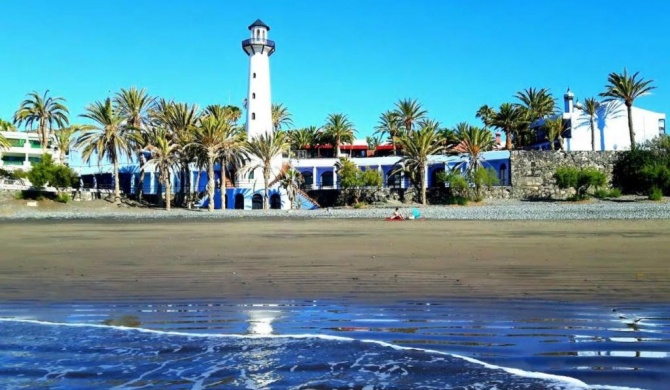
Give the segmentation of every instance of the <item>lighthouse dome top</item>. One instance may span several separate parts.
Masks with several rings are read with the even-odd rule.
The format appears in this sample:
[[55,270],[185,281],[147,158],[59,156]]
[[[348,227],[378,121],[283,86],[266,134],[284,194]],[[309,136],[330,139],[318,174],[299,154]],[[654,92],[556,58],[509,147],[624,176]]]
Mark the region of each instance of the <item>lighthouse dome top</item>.
[[259,19],[257,19],[257,20],[250,25],[249,25],[248,29],[250,30],[254,28],[255,27],[262,27],[268,30],[269,32],[270,28],[270,27],[261,20]]

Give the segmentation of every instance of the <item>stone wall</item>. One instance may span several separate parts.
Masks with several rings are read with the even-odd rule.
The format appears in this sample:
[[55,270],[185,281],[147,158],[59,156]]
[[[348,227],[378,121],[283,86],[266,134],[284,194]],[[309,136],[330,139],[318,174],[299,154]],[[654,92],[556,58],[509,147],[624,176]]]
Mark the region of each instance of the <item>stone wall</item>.
[[512,151],[510,156],[511,174],[511,197],[519,199],[531,199],[535,198],[546,199],[564,199],[574,194],[574,190],[563,190],[556,187],[553,175],[558,167],[595,168],[605,172],[608,177],[608,181],[611,181],[613,165],[617,152],[612,151],[598,152],[585,151],[573,152],[551,151]]

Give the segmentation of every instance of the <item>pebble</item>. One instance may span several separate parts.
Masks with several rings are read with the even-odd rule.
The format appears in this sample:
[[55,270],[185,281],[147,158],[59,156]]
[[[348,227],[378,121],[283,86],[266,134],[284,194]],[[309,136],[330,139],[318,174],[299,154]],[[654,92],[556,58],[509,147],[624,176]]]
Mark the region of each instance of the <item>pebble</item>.
[[[640,202],[618,203],[596,200],[589,203],[551,202],[536,202],[513,200],[491,200],[482,205],[472,206],[420,206],[416,207],[427,220],[575,220],[642,219],[670,219],[670,202]],[[128,220],[165,219],[257,219],[377,219],[381,221],[392,213],[393,207],[371,207],[366,209],[337,208],[310,210],[270,210],[216,210],[211,213],[205,210],[174,209],[167,211],[158,209],[74,210],[53,210],[48,211],[29,208],[20,208],[4,214],[0,220],[69,219],[105,219]],[[415,206],[401,208],[401,212],[408,214]]]

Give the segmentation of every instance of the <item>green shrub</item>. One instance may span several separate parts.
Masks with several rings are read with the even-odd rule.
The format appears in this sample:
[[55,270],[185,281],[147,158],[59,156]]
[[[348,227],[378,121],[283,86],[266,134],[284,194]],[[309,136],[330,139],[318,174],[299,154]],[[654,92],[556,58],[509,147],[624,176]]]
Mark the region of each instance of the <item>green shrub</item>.
[[616,188],[612,188],[609,192],[609,197],[612,198],[620,198],[622,195],[622,191],[618,188],[614,187]]
[[460,196],[457,196],[453,198],[454,204],[461,205],[463,206],[468,204],[469,200],[468,198]]
[[655,188],[652,188],[648,196],[649,200],[658,201],[662,199],[663,195],[663,193],[661,189],[657,187],[653,187]]
[[356,204],[358,203],[362,195],[362,187],[381,187],[383,183],[381,173],[374,169],[368,169],[363,171],[356,166],[354,162],[346,158],[341,158],[338,164],[339,166],[338,173],[342,190],[347,195],[347,204],[351,199]]
[[440,172],[437,177],[441,182],[448,184],[449,191],[451,197],[455,198],[460,197],[466,197],[469,189],[469,184],[466,178],[459,173],[453,172],[447,173]]
[[496,171],[492,169],[488,169],[480,167],[472,171],[469,176],[471,180],[474,185],[475,192],[472,198],[477,202],[480,202],[483,198],[481,190],[485,187],[489,188],[498,183],[498,179]]
[[72,187],[78,180],[78,175],[70,167],[63,165],[55,165],[50,154],[44,154],[40,162],[36,163],[26,175],[34,187],[38,188],[42,188],[48,184],[57,188],[63,188]]
[[24,193],[24,191],[20,191],[16,193],[15,192],[14,198],[17,200],[21,200],[26,199]]
[[620,152],[615,160],[613,170],[613,185],[621,189],[623,193],[644,194],[649,194],[655,186],[667,194],[670,193],[670,183],[667,179],[670,166],[670,137],[664,135],[646,143],[640,145],[634,150]]
[[610,197],[610,191],[609,191],[606,189],[598,189],[594,192],[593,196],[597,198],[602,199]]
[[58,202],[66,204],[69,203],[72,199],[69,193],[58,193],[56,196],[55,200]]
[[572,200],[580,200],[588,198],[588,190],[592,187],[604,187],[607,183],[607,179],[605,174],[597,169],[591,168],[580,169],[571,167],[559,167],[553,176],[558,186],[563,189],[570,188],[575,189],[576,194]]

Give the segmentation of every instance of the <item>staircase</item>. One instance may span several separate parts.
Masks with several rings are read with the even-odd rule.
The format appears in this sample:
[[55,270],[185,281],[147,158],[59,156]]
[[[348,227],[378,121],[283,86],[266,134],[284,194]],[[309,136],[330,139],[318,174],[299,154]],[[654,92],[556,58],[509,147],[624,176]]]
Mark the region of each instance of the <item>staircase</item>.
[[297,208],[307,210],[312,210],[317,209],[321,207],[316,200],[310,197],[307,193],[302,190],[298,189],[296,193],[296,198]]

